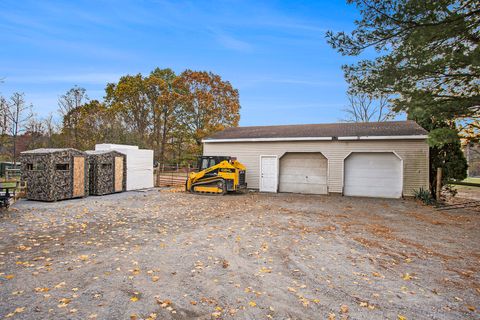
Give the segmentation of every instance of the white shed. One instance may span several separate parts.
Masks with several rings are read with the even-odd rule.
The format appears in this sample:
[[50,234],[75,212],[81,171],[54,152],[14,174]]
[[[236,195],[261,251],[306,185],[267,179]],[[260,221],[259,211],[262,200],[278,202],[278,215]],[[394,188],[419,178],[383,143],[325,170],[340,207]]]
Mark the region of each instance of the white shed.
[[138,146],[115,144],[97,144],[94,150],[114,150],[122,153],[126,155],[127,167],[127,190],[134,190],[150,188],[154,187],[153,168],[153,150],[139,149]]

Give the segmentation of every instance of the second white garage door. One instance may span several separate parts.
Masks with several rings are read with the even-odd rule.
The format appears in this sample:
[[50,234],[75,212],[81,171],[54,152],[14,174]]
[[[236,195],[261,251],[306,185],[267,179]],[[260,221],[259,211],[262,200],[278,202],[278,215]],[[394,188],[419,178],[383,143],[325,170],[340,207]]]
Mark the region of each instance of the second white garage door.
[[279,188],[280,192],[286,192],[312,194],[327,194],[327,159],[320,153],[286,153],[280,160],[280,171]]
[[345,159],[344,168],[344,194],[350,196],[380,197],[387,198],[400,198],[402,194],[402,177],[401,160],[393,153],[353,153]]

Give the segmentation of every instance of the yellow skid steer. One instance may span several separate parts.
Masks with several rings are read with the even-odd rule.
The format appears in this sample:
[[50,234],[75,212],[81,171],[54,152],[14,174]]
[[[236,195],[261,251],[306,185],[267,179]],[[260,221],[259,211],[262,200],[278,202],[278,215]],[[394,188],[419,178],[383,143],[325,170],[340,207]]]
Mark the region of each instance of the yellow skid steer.
[[201,194],[210,194],[223,195],[229,192],[237,192],[246,189],[247,185],[245,180],[246,176],[246,167],[234,158],[225,156],[203,156],[199,158],[199,172],[193,172],[189,174],[186,183],[186,191]]

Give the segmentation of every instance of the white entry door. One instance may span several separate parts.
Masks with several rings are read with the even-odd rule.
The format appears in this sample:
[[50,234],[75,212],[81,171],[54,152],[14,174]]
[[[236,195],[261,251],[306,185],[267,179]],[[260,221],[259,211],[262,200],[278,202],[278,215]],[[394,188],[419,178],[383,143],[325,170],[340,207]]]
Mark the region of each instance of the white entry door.
[[402,165],[401,161],[394,153],[388,152],[383,153],[379,152],[365,153],[353,153],[345,159],[344,166],[344,195],[351,196],[377,197],[386,198],[400,198],[402,195]]
[[260,158],[260,191],[265,192],[277,192],[277,183],[278,169],[277,164],[278,160],[277,156],[266,156],[261,155]]

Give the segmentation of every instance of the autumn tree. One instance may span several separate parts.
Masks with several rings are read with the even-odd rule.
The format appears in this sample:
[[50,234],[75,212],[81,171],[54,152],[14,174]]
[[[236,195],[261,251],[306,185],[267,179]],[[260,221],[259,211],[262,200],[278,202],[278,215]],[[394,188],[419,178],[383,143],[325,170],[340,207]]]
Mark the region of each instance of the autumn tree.
[[123,124],[132,137],[132,143],[136,143],[143,147],[147,146],[149,133],[152,127],[152,116],[151,109],[146,92],[144,79],[141,73],[133,76],[129,75],[121,77],[118,83],[111,83],[107,84],[105,101],[113,113],[117,114],[122,117]]
[[93,149],[96,143],[103,142],[108,135],[109,137],[109,130],[112,124],[108,119],[106,107],[100,102],[96,100],[92,100],[75,108],[64,116],[74,122],[70,123],[75,127],[76,135],[78,139],[78,143],[76,147],[83,150],[89,149]]
[[[378,56],[373,59],[365,59],[351,65],[343,66],[345,76],[350,85],[350,93],[380,93],[391,96],[392,109],[397,112],[406,112],[409,119],[415,120],[426,129],[430,131],[431,166],[456,167],[460,170],[446,170],[445,180],[452,179],[461,179],[466,175],[462,170],[467,166],[459,151],[457,120],[477,117],[480,110],[480,87],[478,83],[480,76],[480,32],[480,5],[479,1],[461,0],[417,1],[412,0],[348,0],[348,3],[356,5],[362,17],[355,21],[356,28],[349,34],[344,32],[327,32],[327,39],[330,45],[343,55],[356,56],[370,49],[376,50]],[[434,195],[435,177],[435,167],[431,167],[431,186]]]
[[168,139],[172,137],[173,131],[177,124],[177,114],[179,109],[179,105],[182,98],[183,90],[181,79],[170,69],[163,69],[155,68],[145,80],[146,94],[151,107],[153,126],[152,139],[157,150],[157,160],[160,165],[165,162],[165,154],[167,147]]
[[238,90],[234,89],[228,81],[223,81],[220,76],[209,72],[205,72],[186,70],[180,76],[185,87],[185,95],[182,104],[181,120],[188,134],[195,141],[198,152],[200,150],[202,139],[214,132],[222,130],[227,127],[237,126],[240,118],[239,109],[240,111],[239,95]]
[[81,142],[79,138],[77,130],[77,125],[80,119],[74,118],[79,114],[73,111],[77,109],[85,103],[89,101],[89,97],[86,93],[86,89],[76,86],[74,86],[58,99],[59,112],[61,116],[63,121],[62,132],[71,147],[78,148]]

